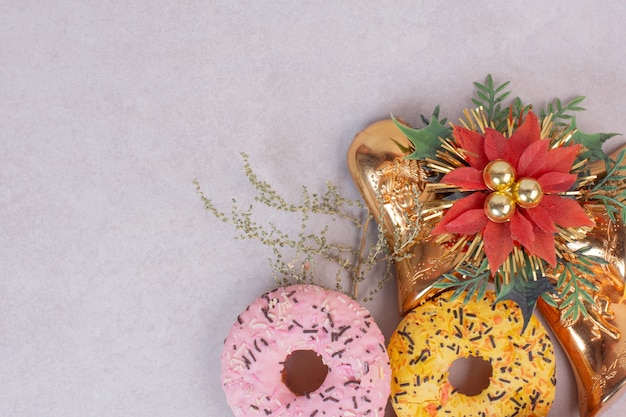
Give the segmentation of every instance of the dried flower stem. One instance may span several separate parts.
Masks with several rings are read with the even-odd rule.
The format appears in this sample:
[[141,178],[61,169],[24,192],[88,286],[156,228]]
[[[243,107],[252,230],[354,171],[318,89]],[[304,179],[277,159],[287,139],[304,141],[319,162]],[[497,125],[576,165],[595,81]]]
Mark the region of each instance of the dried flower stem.
[[[240,233],[236,238],[257,240],[271,248],[273,256],[268,259],[274,278],[279,285],[287,285],[291,283],[309,283],[329,287],[317,275],[317,260],[337,266],[334,289],[344,292],[342,284],[346,278],[350,281],[350,295],[357,300],[359,296],[359,284],[364,281],[367,275],[372,275],[375,266],[381,262],[388,263],[376,285],[362,301],[369,301],[393,275],[389,263],[396,259],[390,254],[383,230],[379,227],[376,237],[371,237],[369,227],[372,217],[369,211],[361,201],[347,199],[341,196],[336,186],[328,182],[324,194],[310,193],[305,186],[302,190],[302,202],[296,204],[286,200],[268,183],[258,178],[251,166],[247,155],[243,154],[245,175],[256,190],[255,201],[275,210],[300,214],[300,229],[296,238],[272,222],[261,224],[254,220],[254,206],[250,205],[243,210],[234,198],[230,214],[218,210],[212,200],[204,194],[197,179],[193,181],[206,209],[216,218],[235,227]],[[357,230],[360,236],[358,244],[331,241],[329,234],[331,230],[330,223],[337,225],[337,220],[346,222]],[[308,232],[311,228],[310,222],[313,216],[331,221],[315,232]]]
[[[355,276],[359,277],[361,273],[361,269],[363,261],[362,255],[365,251],[367,242],[367,235],[371,218],[368,209],[368,214],[363,225],[361,235],[361,239],[359,251],[359,255],[357,263],[355,269]],[[353,295],[355,299],[358,298],[358,286],[359,280],[353,278]]]

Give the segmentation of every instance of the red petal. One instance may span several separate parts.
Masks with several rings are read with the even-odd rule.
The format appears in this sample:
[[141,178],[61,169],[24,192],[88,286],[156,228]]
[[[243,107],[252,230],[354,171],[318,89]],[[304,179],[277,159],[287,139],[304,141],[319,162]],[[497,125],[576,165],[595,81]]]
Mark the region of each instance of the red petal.
[[519,159],[517,167],[517,174],[519,178],[532,176],[536,172],[544,168],[547,158],[549,144],[549,140],[539,140],[531,144],[524,150]]
[[487,189],[483,179],[482,171],[480,171],[472,167],[461,167],[452,171],[444,176],[441,181],[443,183],[455,185],[465,191],[474,191]]
[[507,258],[513,249],[513,242],[509,223],[497,223],[489,221],[486,226],[483,233],[484,248],[491,271],[492,277]]
[[578,175],[572,174],[568,174],[557,172],[550,172],[545,174],[538,178],[538,181],[544,193],[556,193],[565,192],[569,190],[576,181]]
[[512,239],[519,242],[523,246],[528,248],[532,248],[535,237],[533,230],[533,224],[528,220],[520,213],[516,212],[512,218],[510,223],[511,233]]
[[531,254],[535,255],[543,259],[547,262],[552,266],[556,266],[555,239],[554,234],[542,230],[536,227],[534,231],[535,235],[535,240]]
[[484,140],[483,136],[476,132],[460,126],[455,126],[453,130],[453,136],[463,149],[467,151],[467,159],[471,166],[477,169],[482,170],[488,162],[488,160],[484,152]]
[[509,140],[510,152],[509,162],[516,166],[521,155],[526,148],[532,143],[540,139],[540,127],[537,118],[533,112],[528,112],[524,121],[520,127],[514,131]]
[[[536,207],[527,209],[521,209],[532,221],[539,228],[546,232],[551,233],[556,233],[558,230],[553,222],[551,217],[544,207],[543,208],[540,202],[540,205]],[[545,198],[548,196],[544,196],[544,200]]]
[[569,227],[592,226],[596,223],[592,220],[586,213],[578,202],[572,199],[563,197],[556,195],[544,195],[544,196],[538,207],[544,208],[552,219],[554,223],[562,227]]
[[484,142],[484,150],[487,158],[491,161],[498,159],[509,160],[509,144],[507,139],[499,132],[491,128],[487,128],[485,133]]
[[450,233],[465,235],[472,235],[482,231],[489,221],[485,214],[484,207],[479,209],[474,209],[466,211],[455,219],[446,224],[445,228]]
[[575,145],[565,146],[549,150],[546,162],[544,169],[537,172],[536,175],[539,176],[549,172],[554,172],[569,173],[574,162],[582,146],[579,144],[573,144]]
[[486,194],[482,193],[473,193],[454,202],[452,207],[448,209],[438,224],[430,234],[436,235],[438,234],[447,233],[445,226],[449,223],[454,220],[462,214],[469,210],[483,208]]

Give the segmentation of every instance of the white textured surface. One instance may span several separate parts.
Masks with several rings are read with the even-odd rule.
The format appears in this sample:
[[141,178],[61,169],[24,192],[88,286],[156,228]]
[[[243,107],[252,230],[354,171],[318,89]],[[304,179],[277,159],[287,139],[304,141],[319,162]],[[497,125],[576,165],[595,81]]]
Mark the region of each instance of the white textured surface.
[[[244,179],[239,151],[247,151],[258,174],[288,195],[299,196],[301,184],[320,191],[327,179],[339,185],[344,194],[357,197],[345,165],[345,154],[354,134],[370,123],[393,112],[412,120],[441,103],[443,112],[455,120],[469,103],[473,82],[492,72],[499,82],[510,78],[515,93],[540,106],[553,97],[588,96],[579,124],[585,131],[625,131],[626,56],[624,50],[626,7],[623,3],[586,1],[456,2],[347,2],[117,1],[21,1],[0,1],[0,381],[0,416],[229,416],[219,380],[219,358],[222,342],[233,320],[255,297],[275,286],[266,261],[271,254],[255,242],[233,240],[234,230],[214,220],[203,208],[191,182],[196,175],[221,209],[229,209],[231,196],[243,200],[253,192]],[[552,416],[577,415],[572,375],[561,355],[557,400]],[[388,285],[378,302],[367,305],[387,336],[396,324],[394,285]],[[626,400],[623,396],[605,415],[621,416]]]

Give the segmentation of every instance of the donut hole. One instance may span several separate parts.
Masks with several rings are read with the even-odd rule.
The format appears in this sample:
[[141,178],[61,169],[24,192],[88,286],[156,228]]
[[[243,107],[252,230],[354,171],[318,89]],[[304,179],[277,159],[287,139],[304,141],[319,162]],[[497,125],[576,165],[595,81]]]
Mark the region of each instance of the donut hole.
[[489,361],[477,356],[470,356],[456,359],[450,366],[448,379],[451,385],[455,388],[457,392],[469,396],[473,396],[477,395],[489,386],[493,371],[492,365]]
[[322,385],[328,373],[328,367],[317,353],[311,350],[296,350],[287,356],[282,373],[282,381],[292,393],[298,396],[302,396],[315,391]]

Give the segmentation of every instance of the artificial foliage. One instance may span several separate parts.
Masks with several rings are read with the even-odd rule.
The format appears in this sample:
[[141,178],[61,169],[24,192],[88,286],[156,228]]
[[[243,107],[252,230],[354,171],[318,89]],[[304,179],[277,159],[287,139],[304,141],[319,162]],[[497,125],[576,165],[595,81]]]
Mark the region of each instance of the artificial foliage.
[[[538,111],[517,97],[510,101],[509,82],[497,85],[489,74],[484,83],[475,82],[476,94],[472,101],[476,108],[466,109],[458,125],[439,123],[439,107],[423,128],[415,129],[394,118],[395,123],[411,142],[412,147],[405,152],[405,159],[420,159],[424,164],[429,184],[439,197],[423,205],[421,219],[428,218],[425,226],[430,228],[431,239],[449,249],[445,256],[452,261],[452,268],[435,287],[454,290],[453,299],[465,294],[465,300],[484,294],[488,283],[494,281],[498,300],[510,299],[521,307],[526,325],[539,297],[560,308],[563,321],[571,323],[589,315],[585,303],[593,304],[593,298],[599,287],[589,279],[606,261],[588,253],[585,248],[573,249],[570,243],[582,240],[594,226],[594,213],[605,212],[612,222],[626,221],[626,189],[622,172],[626,168],[623,152],[613,161],[602,150],[602,144],[615,133],[585,133],[578,130],[575,113],[584,110],[580,105],[585,97],[577,97],[565,102],[557,98]],[[599,179],[589,171],[589,163],[600,161],[606,165],[606,175]]]
[[[270,268],[278,284],[311,283],[341,291],[361,301],[369,301],[392,276],[392,263],[411,256],[410,246],[426,235],[448,250],[443,256],[453,265],[433,287],[453,291],[451,299],[482,297],[491,282],[495,285],[497,300],[512,300],[520,306],[526,327],[539,298],[561,310],[561,319],[568,324],[589,316],[588,305],[592,305],[599,288],[592,278],[607,262],[584,247],[571,247],[570,243],[582,240],[594,226],[594,213],[605,213],[609,221],[626,223],[626,159],[623,151],[613,160],[602,151],[602,144],[616,133],[584,133],[577,128],[576,113],[584,110],[582,95],[567,101],[556,99],[537,110],[518,97],[511,98],[510,83],[496,84],[490,74],[483,83],[475,82],[476,94],[470,101],[477,107],[465,109],[458,124],[449,123],[436,106],[430,117],[421,116],[422,128],[412,128],[401,119],[392,116],[393,122],[409,140],[409,148],[396,143],[406,159],[419,164],[426,185],[439,197],[419,205],[421,211],[414,217],[407,215],[408,226],[404,229],[397,228],[391,236],[385,236],[382,219],[375,219],[361,201],[345,199],[331,182],[322,193],[314,193],[303,186],[300,202],[288,201],[267,182],[260,179],[250,165],[248,156],[242,153],[245,175],[255,191],[253,200],[265,208],[298,217],[299,224],[295,231],[270,221],[258,222],[255,204],[244,205],[233,198],[230,212],[221,211],[203,192],[198,181],[194,182],[206,209],[218,219],[235,227],[239,238],[256,240],[271,249]],[[509,218],[495,222],[487,213],[485,201],[495,193],[514,194],[515,211]],[[516,174],[514,183],[495,189],[485,183],[487,166],[494,161],[505,161]],[[541,194],[533,206],[524,206],[516,193],[518,183],[529,177],[538,184]],[[319,275],[319,263],[335,265],[335,280],[331,285]],[[341,222],[356,232],[339,242],[333,233]],[[588,168],[593,162],[604,164],[605,175],[598,179]],[[371,276],[376,276],[374,287],[362,295],[358,286]],[[421,191],[415,189],[416,201]]]
[[432,116],[429,121],[425,116],[421,116],[422,120],[427,126],[422,129],[413,129],[400,122],[392,115],[392,119],[396,125],[409,139],[413,146],[412,152],[405,158],[418,160],[433,157],[440,147],[440,138],[449,138],[452,132],[445,125],[447,119],[439,120],[439,106],[434,109]]

